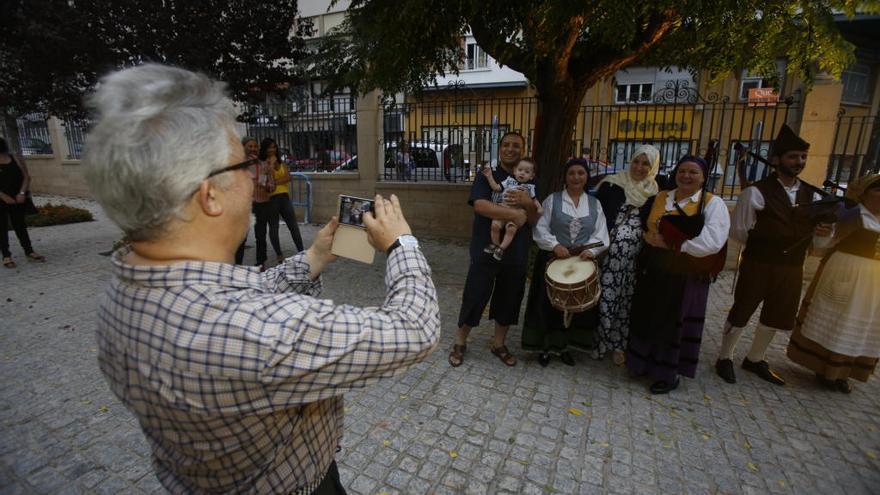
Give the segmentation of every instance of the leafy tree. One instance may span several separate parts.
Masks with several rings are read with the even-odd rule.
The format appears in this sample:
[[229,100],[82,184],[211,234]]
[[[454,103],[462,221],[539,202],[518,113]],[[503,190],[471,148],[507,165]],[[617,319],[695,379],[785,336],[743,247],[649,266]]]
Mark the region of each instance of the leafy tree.
[[82,115],[82,98],[107,71],[150,61],[170,64],[204,72],[227,82],[234,98],[242,102],[259,98],[267,92],[284,92],[290,83],[297,81],[297,63],[305,54],[304,36],[311,32],[311,24],[297,18],[297,0],[204,0],[197,2],[182,0],[2,0],[0,23],[4,35],[0,40],[0,65],[3,69],[0,79],[0,104],[8,129],[14,132],[16,115],[34,112],[43,112],[61,116]]
[[817,71],[827,71],[836,76],[851,63],[853,47],[841,37],[832,20],[835,12],[853,15],[857,9],[878,11],[878,1],[863,4],[849,0],[786,1],[778,0],[657,0],[650,2],[633,0],[555,1],[537,0],[352,0],[348,17],[336,35],[326,37],[320,54],[330,59],[321,65],[325,77],[363,92],[377,88],[389,93],[416,92],[433,83],[437,75],[454,72],[463,55],[460,39],[470,31],[479,45],[501,64],[521,72],[535,88],[539,105],[536,126],[537,141],[532,154],[551,172],[539,174],[543,192],[556,185],[559,169],[570,152],[570,138],[584,94],[596,83],[629,66],[677,66],[706,71],[717,80],[733,70],[745,68],[769,78],[777,78],[774,58],[786,56],[788,71],[803,76],[809,85]]

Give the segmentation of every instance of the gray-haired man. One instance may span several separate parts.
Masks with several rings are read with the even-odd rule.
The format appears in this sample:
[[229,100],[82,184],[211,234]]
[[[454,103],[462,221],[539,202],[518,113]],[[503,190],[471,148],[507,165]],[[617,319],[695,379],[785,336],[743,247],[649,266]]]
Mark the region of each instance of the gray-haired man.
[[439,331],[438,304],[428,265],[418,248],[396,198],[376,197],[375,215],[366,213],[364,221],[372,246],[389,253],[386,271],[387,298],[380,308],[361,309],[315,298],[321,290],[320,274],[335,257],[329,252],[337,219],[319,231],[312,247],[265,272],[232,264],[235,251],[248,227],[253,185],[241,145],[233,129],[232,107],[221,84],[195,73],[154,64],[120,71],[105,78],[91,101],[98,119],[89,137],[85,159],[89,184],[110,218],[121,227],[132,243],[113,257],[113,279],[98,307],[99,364],[113,391],[136,416],[152,448],[154,469],[162,484],[173,493],[344,493],[333,459],[343,428],[342,393],[385,376],[389,376],[424,358],[436,344]]

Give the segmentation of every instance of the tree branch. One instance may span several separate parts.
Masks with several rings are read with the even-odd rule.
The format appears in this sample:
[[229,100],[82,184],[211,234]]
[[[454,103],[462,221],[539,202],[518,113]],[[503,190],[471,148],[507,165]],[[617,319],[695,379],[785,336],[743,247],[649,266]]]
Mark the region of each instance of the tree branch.
[[[678,12],[670,8],[661,13],[653,14],[642,32],[636,36],[627,54],[616,50],[612,50],[605,46],[589,45],[589,50],[582,49],[574,51],[569,62],[569,69],[572,75],[576,80],[597,79],[613,75],[617,70],[630,64],[643,55],[661,40],[676,24],[680,17]],[[587,43],[583,43],[583,48],[587,48]]]
[[533,75],[528,63],[528,57],[526,52],[512,43],[505,39],[502,39],[500,34],[489,28],[485,18],[481,15],[472,17],[469,24],[473,35],[478,45],[498,62],[515,70],[524,74],[527,78],[532,79]]

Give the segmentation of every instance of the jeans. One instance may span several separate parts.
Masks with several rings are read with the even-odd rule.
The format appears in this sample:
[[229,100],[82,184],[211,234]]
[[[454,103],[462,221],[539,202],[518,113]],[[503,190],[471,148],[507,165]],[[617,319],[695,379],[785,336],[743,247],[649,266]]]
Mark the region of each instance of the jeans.
[[[253,203],[252,209],[256,219],[254,228],[256,243],[256,265],[263,265],[267,259],[267,248],[266,239],[267,225],[269,224],[273,209],[271,200],[263,203]],[[273,247],[275,247],[276,254],[280,255],[280,247],[276,247],[273,242]]]
[[10,257],[11,253],[9,244],[8,231],[8,218],[11,222],[12,227],[15,232],[20,244],[26,255],[33,253],[33,251],[25,223],[24,204],[9,205],[5,203],[0,203],[0,249],[3,257]]
[[285,193],[271,196],[270,200],[273,207],[270,214],[269,225],[269,236],[277,255],[281,255],[279,236],[279,218],[283,219],[287,226],[293,241],[297,248],[297,253],[304,249],[303,243],[296,219],[295,212],[289,196]]

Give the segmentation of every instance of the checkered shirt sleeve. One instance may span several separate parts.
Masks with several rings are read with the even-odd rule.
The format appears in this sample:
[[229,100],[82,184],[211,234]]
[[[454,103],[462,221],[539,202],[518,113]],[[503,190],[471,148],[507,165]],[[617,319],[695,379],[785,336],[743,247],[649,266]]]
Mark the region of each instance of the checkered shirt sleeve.
[[304,253],[262,274],[252,268],[218,263],[190,262],[164,267],[131,266],[123,263],[124,252],[114,257],[114,277],[98,308],[99,365],[112,390],[136,416],[152,448],[154,468],[164,487],[172,493],[310,493],[326,473],[341,437],[343,421],[342,393],[401,371],[422,359],[434,348],[439,337],[439,309],[429,267],[418,248],[402,246],[393,251],[387,261],[385,282],[388,296],[380,307],[360,308],[317,298],[322,286],[320,280],[311,281]]

